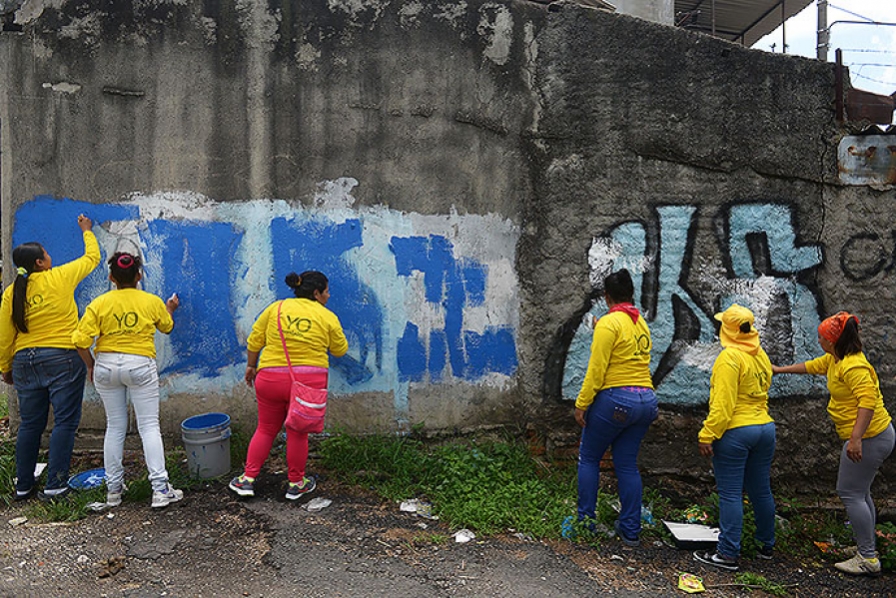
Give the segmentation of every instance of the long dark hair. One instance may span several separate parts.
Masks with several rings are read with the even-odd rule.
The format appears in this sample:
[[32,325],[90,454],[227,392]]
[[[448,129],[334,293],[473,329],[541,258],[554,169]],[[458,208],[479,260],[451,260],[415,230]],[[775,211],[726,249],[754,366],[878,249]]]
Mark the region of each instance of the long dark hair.
[[110,269],[110,273],[118,285],[122,287],[133,287],[141,268],[142,262],[140,257],[124,252],[115,252],[108,261]]
[[605,293],[616,303],[633,303],[634,288],[631,276],[627,269],[622,269],[607,276],[604,281],[604,285]]
[[42,259],[45,252],[43,246],[36,242],[28,242],[13,248],[13,262],[17,268],[25,268],[26,274],[18,273],[14,281],[12,303],[12,318],[16,327],[20,332],[27,333],[28,329],[25,320],[26,295],[28,276],[33,273],[38,259]]
[[328,288],[328,279],[323,273],[316,271],[305,271],[300,275],[293,272],[289,273],[285,279],[286,285],[293,289],[296,297],[314,300],[314,291],[322,293]]
[[862,352],[863,347],[859,336],[858,321],[854,316],[850,316],[845,322],[841,333],[837,341],[834,345],[834,351],[838,359],[843,359],[845,356]]

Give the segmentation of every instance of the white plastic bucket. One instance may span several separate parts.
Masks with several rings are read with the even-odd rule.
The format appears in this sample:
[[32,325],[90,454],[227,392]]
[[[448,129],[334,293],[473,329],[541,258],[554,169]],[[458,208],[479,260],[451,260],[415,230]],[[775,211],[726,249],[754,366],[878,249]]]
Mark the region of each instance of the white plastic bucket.
[[230,417],[223,413],[207,413],[190,417],[181,423],[182,437],[186,452],[188,469],[192,477],[203,479],[215,478],[229,473],[231,467],[230,448]]

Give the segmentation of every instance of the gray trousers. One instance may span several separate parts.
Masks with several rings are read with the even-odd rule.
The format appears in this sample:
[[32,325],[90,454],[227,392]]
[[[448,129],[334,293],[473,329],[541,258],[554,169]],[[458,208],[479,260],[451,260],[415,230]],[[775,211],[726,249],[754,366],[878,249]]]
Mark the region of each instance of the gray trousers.
[[837,491],[846,509],[859,552],[865,558],[877,557],[875,532],[876,512],[870,492],[871,485],[882,463],[892,453],[896,439],[896,431],[891,423],[884,431],[873,437],[862,440],[862,460],[856,464],[847,457],[846,449],[848,442],[844,442],[841,453],[837,485]]

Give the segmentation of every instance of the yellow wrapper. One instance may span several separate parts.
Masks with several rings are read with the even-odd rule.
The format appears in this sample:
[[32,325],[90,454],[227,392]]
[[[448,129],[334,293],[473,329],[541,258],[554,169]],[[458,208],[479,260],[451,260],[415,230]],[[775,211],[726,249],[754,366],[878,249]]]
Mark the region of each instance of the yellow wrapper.
[[679,578],[678,588],[689,594],[702,592],[706,591],[702,582],[702,578],[690,573],[680,573]]

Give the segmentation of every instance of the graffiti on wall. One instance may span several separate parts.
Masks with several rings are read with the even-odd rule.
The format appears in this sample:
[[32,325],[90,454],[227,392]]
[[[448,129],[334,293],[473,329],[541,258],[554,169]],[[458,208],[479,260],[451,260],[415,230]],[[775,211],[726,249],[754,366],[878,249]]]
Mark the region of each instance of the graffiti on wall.
[[[589,254],[591,282],[597,288],[608,273],[624,267],[631,271],[635,287],[635,300],[650,325],[653,344],[651,366],[659,400],[665,404],[685,405],[705,403],[709,390],[709,371],[718,352],[712,313],[736,302],[753,309],[764,347],[774,362],[783,363],[808,359],[817,355],[816,328],[820,321],[821,306],[818,293],[806,280],[824,262],[820,246],[798,244],[796,227],[790,207],[775,203],[745,203],[728,206],[720,216],[720,263],[709,263],[696,246],[697,206],[657,206],[651,222],[623,222],[593,241]],[[565,355],[560,394],[565,399],[574,399],[580,389],[589,358],[593,318],[607,313],[604,301],[595,294],[580,313],[574,314],[569,323],[574,328]],[[813,392],[823,383],[813,377],[775,377],[770,396],[785,396]],[[686,283],[693,276],[700,278],[704,297],[689,288]]]
[[[310,208],[275,200],[218,203],[188,192],[135,195],[118,204],[97,204],[40,196],[20,206],[16,213],[12,244],[35,240],[42,242],[58,264],[79,256],[83,249],[75,218],[80,212],[92,217],[104,260],[115,251],[141,252],[145,261],[144,289],[166,298],[176,291],[182,301],[171,336],[158,336],[160,370],[166,376],[165,391],[194,393],[225,392],[241,380],[245,359],[245,341],[258,314],[274,300],[292,295],[283,281],[289,271],[320,270],[330,278],[331,297],[328,306],[339,317],[351,346],[347,356],[331,359],[330,391],[336,396],[369,391],[394,393],[397,420],[407,413],[408,384],[461,382],[502,386],[509,382],[517,368],[518,298],[513,258],[519,233],[514,223],[497,216],[404,214],[381,206],[353,208],[353,178],[324,183]],[[80,308],[111,287],[104,262],[80,286],[75,296]],[[53,222],[52,234],[48,234],[47,222]]]

